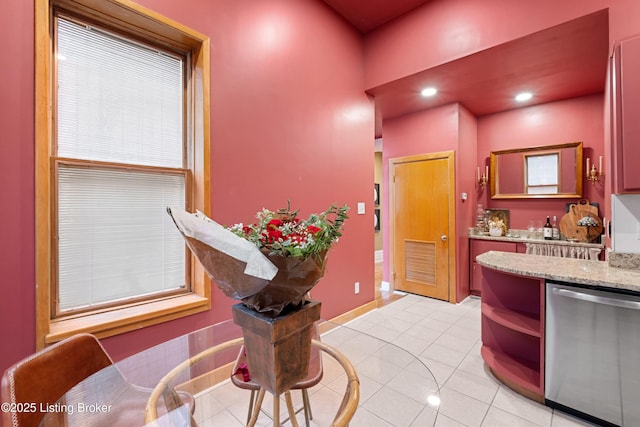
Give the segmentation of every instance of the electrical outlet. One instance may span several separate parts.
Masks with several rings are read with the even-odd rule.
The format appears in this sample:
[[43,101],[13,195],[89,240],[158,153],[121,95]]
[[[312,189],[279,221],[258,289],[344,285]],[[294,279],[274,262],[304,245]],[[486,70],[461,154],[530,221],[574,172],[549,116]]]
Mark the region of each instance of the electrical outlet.
[[355,282],[354,285],[354,292],[355,294],[359,294],[360,289],[360,285],[359,282]]

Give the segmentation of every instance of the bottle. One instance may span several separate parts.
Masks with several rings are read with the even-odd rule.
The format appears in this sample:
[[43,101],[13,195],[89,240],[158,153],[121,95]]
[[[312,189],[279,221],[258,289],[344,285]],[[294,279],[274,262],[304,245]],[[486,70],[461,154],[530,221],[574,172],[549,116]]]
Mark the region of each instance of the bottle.
[[553,236],[552,226],[551,225],[549,216],[548,217],[547,215],[546,222],[543,227],[543,236],[545,240],[551,240]]
[[484,210],[483,205],[479,203],[477,207],[476,214],[476,233],[480,235],[483,234],[485,226],[484,221]]
[[555,240],[559,240],[560,236],[559,235],[559,230],[557,224],[557,218],[554,214],[553,218],[552,227],[552,239]]
[[488,208],[487,210],[486,208],[484,216],[485,232],[486,233],[490,232],[489,231],[489,223],[491,219],[491,212]]

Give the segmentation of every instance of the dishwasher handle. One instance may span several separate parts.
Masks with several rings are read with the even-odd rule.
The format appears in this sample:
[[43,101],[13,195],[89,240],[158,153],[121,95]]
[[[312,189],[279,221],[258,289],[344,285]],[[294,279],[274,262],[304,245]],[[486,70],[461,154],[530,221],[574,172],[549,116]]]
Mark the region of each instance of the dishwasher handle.
[[552,292],[556,295],[599,304],[631,309],[640,310],[640,302],[632,301],[621,299],[594,295],[587,293],[580,292],[564,289],[552,288]]

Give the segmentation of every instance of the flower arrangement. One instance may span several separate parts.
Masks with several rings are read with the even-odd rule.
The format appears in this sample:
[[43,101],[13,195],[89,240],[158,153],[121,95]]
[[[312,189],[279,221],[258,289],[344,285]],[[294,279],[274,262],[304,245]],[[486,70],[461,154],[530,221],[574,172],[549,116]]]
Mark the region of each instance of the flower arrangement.
[[289,202],[286,207],[275,212],[263,209],[257,213],[258,223],[248,225],[240,224],[224,227],[199,212],[189,213],[181,209],[171,208],[167,210],[188,246],[203,266],[207,273],[225,295],[238,300],[252,310],[277,316],[286,309],[294,309],[305,303],[307,294],[323,277],[329,248],[339,239],[347,216],[348,206],[339,207],[332,205],[324,212],[310,215],[306,220],[298,218],[299,210],[292,211]]
[[290,201],[285,208],[280,209],[276,212],[264,208],[256,214],[258,220],[256,224],[245,225],[241,223],[226,227],[234,234],[247,240],[270,255],[277,255],[287,257],[298,257],[307,258],[312,255],[328,250],[340,237],[344,222],[347,218],[348,205],[339,208],[332,204],[326,211],[319,214],[311,214],[305,221],[298,218],[299,210],[291,212]]

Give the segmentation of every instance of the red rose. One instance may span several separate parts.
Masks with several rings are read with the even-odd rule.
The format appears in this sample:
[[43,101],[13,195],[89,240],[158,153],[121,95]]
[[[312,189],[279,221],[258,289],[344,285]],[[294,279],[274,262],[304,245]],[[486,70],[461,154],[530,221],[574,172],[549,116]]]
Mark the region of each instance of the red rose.
[[307,228],[308,233],[314,235],[320,231],[321,231],[321,228],[316,226],[310,225]]
[[269,221],[268,226],[272,226],[274,228],[280,227],[283,223],[283,221],[279,219],[273,219]]

